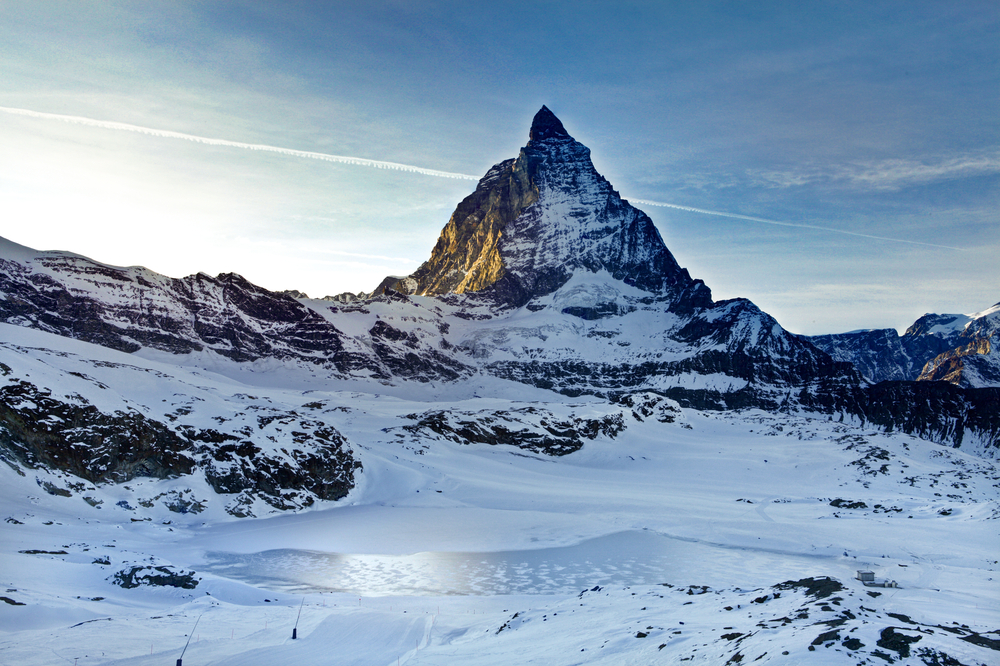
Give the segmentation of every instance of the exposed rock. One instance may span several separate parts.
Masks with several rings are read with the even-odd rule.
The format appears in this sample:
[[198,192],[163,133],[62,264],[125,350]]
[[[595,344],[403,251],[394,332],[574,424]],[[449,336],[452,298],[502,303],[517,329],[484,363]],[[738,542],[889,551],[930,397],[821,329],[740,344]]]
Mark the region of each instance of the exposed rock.
[[134,411],[105,414],[83,399],[73,404],[54,399],[49,391],[43,390],[26,381],[20,380],[0,387],[0,451],[30,468],[44,467],[63,470],[93,483],[123,482],[138,476],[164,478],[191,473],[195,462],[188,453],[192,445],[163,424]]
[[600,418],[560,417],[550,411],[532,406],[509,410],[483,410],[478,412],[437,410],[406,416],[417,423],[403,427],[412,434],[426,436],[430,431],[459,444],[511,445],[534,452],[557,456],[569,454],[580,449],[586,440],[593,440],[600,436],[615,438],[625,427],[621,414],[609,414]]
[[808,337],[811,342],[838,360],[852,362],[864,376],[874,382],[903,380],[944,381],[968,388],[1000,387],[1000,303],[982,312],[969,315],[924,314],[899,337],[893,329],[874,330]]
[[940,380],[965,387],[1000,387],[1000,303],[983,312],[970,316],[970,320],[963,328],[960,334],[952,341],[954,345],[927,362],[918,378],[919,382]]
[[[55,399],[50,391],[19,379],[0,387],[0,458],[10,463],[17,462],[31,469],[42,468],[63,470],[92,483],[122,483],[136,477],[172,478],[203,470],[207,481],[217,493],[230,494],[250,491],[274,506],[283,508],[309,506],[315,499],[336,500],[346,495],[354,485],[354,475],[362,469],[346,439],[330,425],[312,420],[291,433],[295,446],[288,453],[256,445],[246,432],[230,433],[165,424],[133,410],[105,414],[81,397],[72,402]],[[181,513],[198,513],[204,509],[203,502],[175,491],[145,501],[148,506],[160,500],[169,510]],[[44,481],[39,482],[49,493],[69,496],[71,492]],[[85,498],[94,507],[102,501]]]
[[1000,388],[963,389],[944,382],[882,382],[866,389],[858,410],[867,421],[889,430],[897,430],[936,442],[947,443],[994,457],[1000,444]]
[[476,191],[460,203],[442,232],[429,260],[406,280],[387,278],[374,293],[390,288],[405,293],[428,295],[489,291],[490,299],[519,308],[534,297],[550,294],[566,283],[574,270],[607,271],[615,278],[655,294],[679,308],[689,309],[710,304],[710,292],[701,281],[694,280],[676,263],[649,217],[627,203],[593,167],[589,149],[573,139],[550,110],[543,106],[533,119],[528,142],[517,158],[494,165],[478,184]]
[[117,572],[114,576],[112,582],[125,589],[131,589],[143,586],[149,586],[172,587],[184,589],[195,589],[201,580],[195,578],[195,572],[178,571],[173,566],[134,566]]
[[239,362],[267,356],[332,362],[336,366],[342,353],[341,334],[326,320],[290,296],[267,291],[230,272],[213,278],[202,273],[182,279],[168,278],[139,267],[125,268],[111,267],[67,252],[38,253],[22,263],[0,258],[0,316],[0,320],[29,326],[131,353],[143,347],[181,354],[208,349]]
[[901,658],[906,658],[910,656],[910,645],[921,640],[922,636],[912,636],[898,632],[895,627],[887,627],[880,632],[880,637],[876,645],[897,652]]

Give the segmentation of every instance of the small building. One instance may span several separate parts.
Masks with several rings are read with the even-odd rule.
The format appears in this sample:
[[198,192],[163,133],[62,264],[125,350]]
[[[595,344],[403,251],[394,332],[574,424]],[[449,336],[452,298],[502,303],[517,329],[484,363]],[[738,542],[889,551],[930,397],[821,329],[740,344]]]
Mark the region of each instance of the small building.
[[885,579],[876,580],[873,572],[865,570],[857,570],[856,579],[861,581],[864,586],[869,587],[898,588],[898,584],[896,581]]

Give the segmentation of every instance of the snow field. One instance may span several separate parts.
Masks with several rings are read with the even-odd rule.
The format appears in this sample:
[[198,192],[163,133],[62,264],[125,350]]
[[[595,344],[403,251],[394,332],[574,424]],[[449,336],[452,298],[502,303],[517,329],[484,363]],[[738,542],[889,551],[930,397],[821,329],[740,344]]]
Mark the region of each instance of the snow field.
[[[967,664],[995,663],[997,651],[965,641],[942,625],[995,638],[1000,619],[998,471],[994,462],[910,437],[805,416],[668,410],[672,423],[593,399],[573,399],[480,376],[449,386],[338,385],[293,367],[171,369],[156,358],[139,358],[15,327],[0,349],[3,363],[41,385],[98,397],[109,410],[129,405],[161,420],[168,412],[200,427],[212,426],[221,413],[240,427],[256,424],[256,415],[298,415],[331,424],[349,440],[364,469],[347,498],[290,514],[255,504],[257,519],[234,519],[200,474],[169,480],[140,478],[118,485],[92,485],[59,473],[0,465],[0,587],[0,664],[173,664],[198,617],[202,617],[184,664],[468,663],[724,663],[738,653],[762,663],[880,663],[871,654],[886,627],[908,627],[915,655],[898,660],[921,665],[916,648],[940,650]],[[542,420],[620,416],[624,429],[613,438],[602,434],[568,456],[554,457],[506,445],[464,444],[413,426],[418,415],[441,409],[540,426]],[[839,639],[812,644],[841,610],[826,611],[794,590],[772,598],[779,582],[830,576],[848,588],[839,605],[856,616],[840,626]],[[116,586],[114,574],[140,565],[194,573],[196,588]],[[868,590],[851,579],[863,567],[901,586]],[[201,513],[169,511],[164,502],[174,496],[201,503]],[[285,447],[278,420],[261,429]],[[291,626],[304,596],[298,641],[291,641]],[[843,643],[853,636],[866,646],[852,650]],[[705,594],[685,594],[693,586],[709,586]],[[792,614],[810,603],[809,619]]]

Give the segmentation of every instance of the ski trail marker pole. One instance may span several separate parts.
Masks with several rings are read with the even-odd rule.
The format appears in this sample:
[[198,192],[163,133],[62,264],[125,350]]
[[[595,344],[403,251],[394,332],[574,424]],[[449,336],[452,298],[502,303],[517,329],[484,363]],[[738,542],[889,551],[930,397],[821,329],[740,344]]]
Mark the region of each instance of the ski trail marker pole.
[[188,636],[188,639],[180,657],[177,659],[176,666],[182,666],[182,660],[188,646],[190,644],[191,638],[194,633],[201,618],[199,615],[194,626],[191,632]]
[[303,605],[304,605],[305,597],[303,596],[298,613],[296,620],[295,626],[293,628],[292,638],[293,640],[297,639],[297,625],[300,618]]

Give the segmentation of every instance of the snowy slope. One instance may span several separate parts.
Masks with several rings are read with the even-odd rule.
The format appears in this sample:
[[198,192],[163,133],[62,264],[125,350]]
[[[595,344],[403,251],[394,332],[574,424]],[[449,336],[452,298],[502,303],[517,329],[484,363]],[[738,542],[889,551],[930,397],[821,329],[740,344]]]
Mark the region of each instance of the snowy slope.
[[[5,330],[25,352],[25,369],[38,383],[64,369],[86,375],[67,394],[94,380],[103,383],[101,410],[168,400],[160,411],[177,413],[170,396],[179,388],[216,406],[204,413],[198,400],[186,418],[197,424],[227,400],[285,415],[307,413],[350,440],[361,467],[348,497],[290,515],[256,502],[257,519],[237,519],[201,471],[177,478],[137,477],[123,484],[84,483],[61,472],[1,466],[4,508],[0,554],[8,603],[0,605],[0,661],[37,665],[79,657],[78,664],[173,664],[199,617],[185,663],[219,664],[318,663],[513,663],[725,663],[739,656],[760,662],[879,663],[887,657],[898,663],[995,663],[1000,585],[995,576],[1000,473],[992,461],[901,434],[887,434],[857,425],[761,412],[717,413],[693,411],[649,392],[616,403],[522,388],[485,376],[465,385],[460,399],[452,386],[353,385],[353,391],[294,369],[233,377],[195,369],[170,383],[136,381],[166,365],[28,329]],[[898,582],[899,588],[865,588],[852,578],[861,567]],[[277,450],[296,424],[269,423]],[[184,510],[175,499],[199,502],[201,511]],[[297,642],[289,638],[303,599]]]

